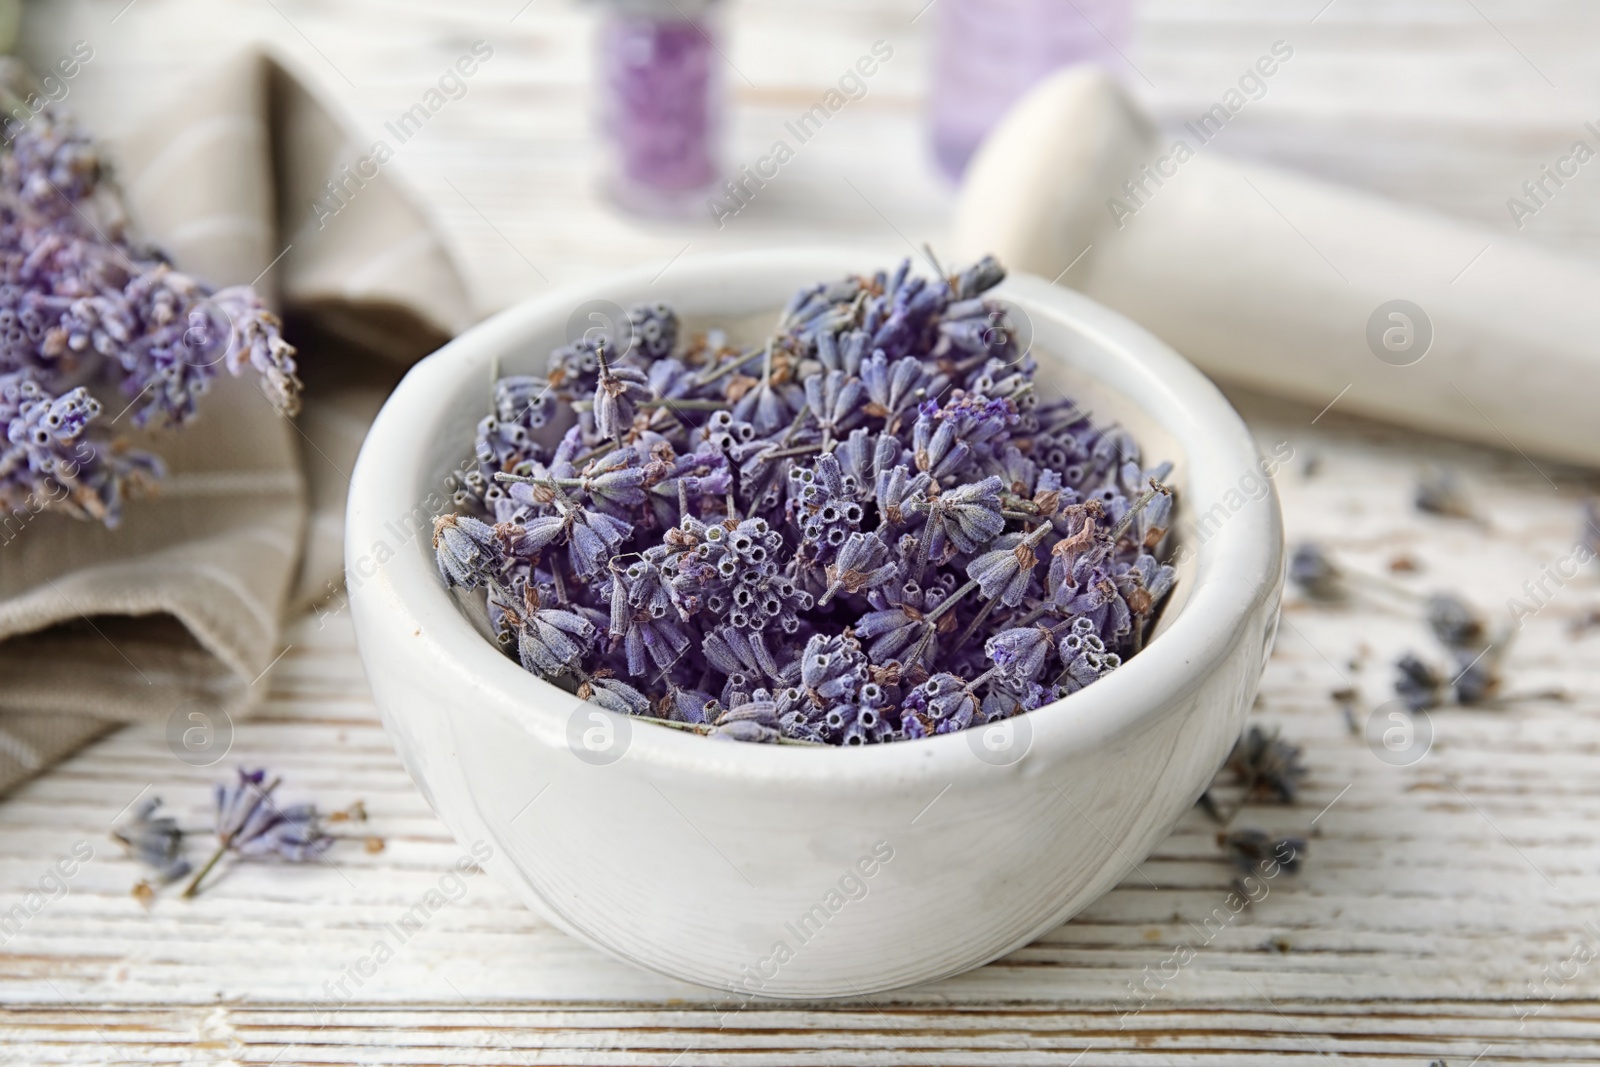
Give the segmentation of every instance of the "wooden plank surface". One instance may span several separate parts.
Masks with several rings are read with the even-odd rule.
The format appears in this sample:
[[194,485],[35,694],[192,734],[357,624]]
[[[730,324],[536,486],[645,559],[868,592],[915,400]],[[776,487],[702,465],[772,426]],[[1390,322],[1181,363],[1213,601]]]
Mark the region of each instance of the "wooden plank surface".
[[[1390,768],[1349,732],[1330,691],[1356,687],[1362,716],[1387,698],[1393,658],[1432,644],[1409,608],[1366,600],[1333,609],[1291,598],[1256,717],[1306,745],[1312,773],[1295,807],[1247,809],[1240,822],[1311,836],[1306,866],[1231,923],[1143,1009],[1128,987],[1165,961],[1230,891],[1210,820],[1193,812],[1136,872],[1076,920],[993,965],[936,985],[837,1004],[749,1006],[610,961],[543,925],[481,874],[359,988],[348,977],[380,926],[434,888],[461,852],[408,781],[379,725],[342,611],[296,622],[262,715],[240,726],[228,761],[268,765],[285,777],[284,793],[338,808],[360,799],[371,816],[319,866],[235,868],[193,903],[163,897],[147,912],[128,893],[140,872],[106,837],[117,816],[142,792],[158,792],[187,825],[204,825],[214,773],[178,764],[158,728],[121,730],[0,803],[0,912],[17,902],[79,841],[95,851],[55,899],[0,946],[0,1063],[53,1063],[1169,1063],[1488,1063],[1600,1061],[1600,967],[1587,963],[1543,1004],[1529,992],[1600,919],[1599,632],[1574,639],[1568,623],[1600,605],[1600,576],[1593,570],[1566,584],[1518,634],[1505,667],[1513,693],[1564,690],[1568,699],[1519,699],[1501,710],[1441,710],[1431,753],[1413,768]],[[585,12],[550,0],[438,4],[278,1],[220,6],[193,0],[58,2],[32,28],[38,48],[86,37],[98,50],[78,89],[133,119],[180,90],[195,61],[252,36],[277,41],[375,133],[476,37],[497,46],[485,79],[405,148],[394,164],[433,207],[489,311],[555,283],[725,247],[842,240],[901,255],[906,238],[941,240],[951,197],[924,159],[918,115],[927,54],[920,0],[744,0],[732,9],[736,159],[754,156],[875,38],[897,47],[880,80],[727,228],[642,223],[612,214],[595,193],[587,122]],[[1502,201],[1600,112],[1600,88],[1584,75],[1600,26],[1592,3],[1394,2],[1144,2],[1128,80],[1168,122],[1203,108],[1273,39],[1293,40],[1297,65],[1229,133],[1229,151],[1283,161],[1512,231]],[[1388,429],[1250,396],[1235,397],[1266,451],[1286,441],[1297,457],[1277,478],[1291,538],[1316,536],[1371,574],[1405,553],[1423,569],[1395,579],[1413,589],[1454,588],[1502,619],[1506,600],[1572,547],[1594,475]],[[1600,231],[1600,199],[1588,174],[1528,227],[1535,239],[1582,251]],[[1412,478],[1429,462],[1459,470],[1483,522],[1420,516],[1409,505]]]

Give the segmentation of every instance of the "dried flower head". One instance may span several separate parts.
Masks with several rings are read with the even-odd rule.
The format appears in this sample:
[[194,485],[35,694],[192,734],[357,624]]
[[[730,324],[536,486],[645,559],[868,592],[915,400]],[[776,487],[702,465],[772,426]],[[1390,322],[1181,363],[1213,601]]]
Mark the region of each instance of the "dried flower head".
[[1438,706],[1441,701],[1445,681],[1435,669],[1408,651],[1396,663],[1397,675],[1395,683],[1395,691],[1411,711],[1422,711]]
[[1229,832],[1218,832],[1216,839],[1226,860],[1245,873],[1264,873],[1275,865],[1290,874],[1297,873],[1307,847],[1305,839],[1296,837],[1277,837],[1257,828],[1243,828]]
[[1248,799],[1261,800],[1268,799],[1287,804],[1294,802],[1300,781],[1308,772],[1301,760],[1303,753],[1301,747],[1282,740],[1275,731],[1270,733],[1254,725],[1238,741],[1227,759],[1225,766],[1245,788],[1245,795]]
[[1413,500],[1417,509],[1435,515],[1458,518],[1475,518],[1475,513],[1458,476],[1452,469],[1429,467],[1419,475],[1415,485]]
[[1316,542],[1302,542],[1293,548],[1288,565],[1288,578],[1312,597],[1323,600],[1334,600],[1342,598],[1345,592],[1342,573],[1321,545]]
[[1444,592],[1431,595],[1425,603],[1425,618],[1431,630],[1440,643],[1453,650],[1471,649],[1474,653],[1484,647],[1486,639],[1486,626],[1477,612],[1460,597],[1452,593]]
[[279,784],[278,778],[267,782],[265,770],[247,771],[240,767],[237,782],[232,785],[217,785],[215,791],[215,830],[219,845],[206,864],[197,872],[184,891],[185,898],[194,896],[207,876],[224,855],[231,854],[240,859],[276,858],[292,862],[303,862],[320,856],[332,845],[332,838],[322,832],[320,815],[314,805],[302,804],[280,807],[271,796]]
[[183,854],[185,836],[173,816],[154,814],[161,804],[160,797],[149,797],[138,804],[127,823],[113,831],[112,837],[126,848],[135,859],[154,870],[157,883],[165,885],[185,876],[193,869]]

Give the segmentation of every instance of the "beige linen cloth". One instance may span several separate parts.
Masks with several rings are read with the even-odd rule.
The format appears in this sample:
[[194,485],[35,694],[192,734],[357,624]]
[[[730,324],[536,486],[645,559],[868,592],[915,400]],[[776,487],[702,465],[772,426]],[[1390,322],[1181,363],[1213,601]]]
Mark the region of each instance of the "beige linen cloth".
[[[218,286],[252,282],[284,315],[307,385],[304,413],[294,422],[278,416],[251,378],[219,377],[192,424],[179,432],[128,435],[131,444],[158,452],[170,469],[156,496],[129,503],[117,530],[48,513],[29,518],[0,549],[0,794],[122,722],[162,722],[193,709],[236,719],[252,710],[267,688],[262,677],[280,654],[280,620],[336,590],[341,577],[343,508],[349,473],[369,421],[404,368],[471,322],[463,281],[426,218],[385,172],[345,184],[347,203],[318,227],[311,206],[370,150],[372,138],[355,135],[276,58],[254,51],[234,56],[173,101],[142,129],[112,141],[89,114],[78,117],[110,150],[138,235],[162,246],[181,268]],[[107,418],[121,406],[107,396]]]

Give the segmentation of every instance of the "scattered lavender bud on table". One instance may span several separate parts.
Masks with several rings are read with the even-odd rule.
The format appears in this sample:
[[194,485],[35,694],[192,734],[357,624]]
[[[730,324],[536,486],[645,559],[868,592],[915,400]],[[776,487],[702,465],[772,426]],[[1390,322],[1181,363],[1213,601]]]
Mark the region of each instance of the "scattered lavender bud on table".
[[1395,683],[1395,691],[1411,711],[1422,711],[1438,706],[1441,701],[1445,681],[1435,669],[1408,651],[1396,662],[1397,676]]
[[757,743],[856,745],[915,739],[1023,714],[1099,680],[1144,646],[1177,577],[1164,558],[1172,505],[1167,463],[1146,468],[1126,431],[1096,426],[1069,400],[1040,397],[1033,358],[1018,349],[1000,303],[984,296],[1005,274],[992,257],[944,278],[916,276],[909,264],[798,291],[763,344],[738,349],[719,334],[685,338],[673,310],[661,303],[628,311],[632,346],[596,334],[551,352],[545,377],[515,376],[497,382],[491,413],[478,426],[476,470],[450,513],[435,518],[434,547],[443,583],[482,598],[501,647],[529,671],[618,713],[650,716],[691,732]]
[[1243,828],[1238,830],[1218,832],[1216,839],[1226,859],[1241,871],[1254,874],[1264,873],[1274,865],[1291,874],[1297,873],[1306,848],[1306,842],[1303,838],[1274,836],[1256,828]]
[[1485,646],[1486,626],[1477,612],[1460,597],[1448,592],[1432,594],[1425,603],[1425,618],[1435,637],[1446,647],[1452,649],[1471,649],[1474,653]]
[[1270,733],[1257,726],[1251,726],[1247,733],[1238,741],[1224,765],[1245,788],[1246,799],[1268,799],[1287,804],[1294,802],[1300,781],[1309,772],[1301,761],[1303,751],[1301,747],[1281,739],[1275,731]]
[[300,804],[280,807],[271,796],[281,780],[267,781],[264,769],[249,771],[239,768],[237,784],[229,786],[218,784],[215,789],[215,830],[218,842],[216,850],[185,888],[183,895],[188,898],[197,894],[204,879],[224,856],[231,853],[238,859],[275,858],[290,862],[302,862],[319,857],[331,846],[333,839],[322,832],[320,815],[313,804]]
[[1315,599],[1326,600],[1342,599],[1345,593],[1342,573],[1318,542],[1303,542],[1293,547],[1288,566],[1288,578],[1308,595]]
[[1467,706],[1485,703],[1492,699],[1499,693],[1501,685],[1500,665],[1501,651],[1496,645],[1480,649],[1458,648],[1451,650],[1454,663],[1451,687],[1458,703]]
[[1415,484],[1413,498],[1414,505],[1419,511],[1447,517],[1471,519],[1477,517],[1455,471],[1442,468],[1430,467],[1420,474]]
[[160,797],[151,797],[139,802],[127,824],[114,830],[111,836],[125,847],[131,856],[153,870],[158,884],[165,885],[185,876],[191,871],[191,864],[183,857],[184,833],[173,816],[154,814],[161,804]]
[[1348,732],[1354,736],[1359,736],[1362,731],[1355,715],[1355,706],[1360,697],[1359,691],[1353,687],[1342,687],[1329,695],[1338,704]]

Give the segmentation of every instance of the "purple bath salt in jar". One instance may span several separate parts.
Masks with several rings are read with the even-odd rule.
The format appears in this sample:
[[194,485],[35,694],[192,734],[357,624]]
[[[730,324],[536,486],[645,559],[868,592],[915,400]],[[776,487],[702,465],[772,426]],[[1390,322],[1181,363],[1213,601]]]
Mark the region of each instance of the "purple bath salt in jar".
[[601,125],[609,155],[605,184],[612,198],[629,210],[652,215],[677,215],[700,209],[721,178],[720,141],[722,133],[723,85],[717,48],[717,0],[603,0],[598,42],[597,81]]
[[930,13],[936,18],[930,103],[933,149],[939,166],[951,179],[959,179],[982,140],[1019,98],[1044,78],[1066,64],[1097,63],[1115,71],[1126,67],[1121,53],[1126,52],[1131,34],[1133,0],[935,0]]

